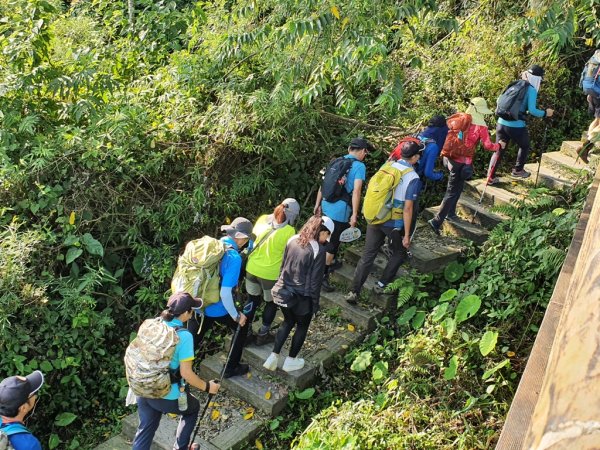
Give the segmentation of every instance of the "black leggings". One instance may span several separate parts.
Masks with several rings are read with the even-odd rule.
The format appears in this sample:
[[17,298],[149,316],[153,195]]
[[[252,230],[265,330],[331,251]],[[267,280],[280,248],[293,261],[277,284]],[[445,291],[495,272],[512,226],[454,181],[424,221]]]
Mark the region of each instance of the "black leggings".
[[[281,309],[285,319],[278,331],[275,340],[273,352],[279,354],[284,344],[292,329],[296,325],[296,329],[292,338],[291,347],[289,353],[290,357],[295,358],[298,354],[304,343],[312,317],[312,311],[307,314],[302,315],[298,315],[288,308],[282,308]],[[307,296],[302,301],[311,301]]]

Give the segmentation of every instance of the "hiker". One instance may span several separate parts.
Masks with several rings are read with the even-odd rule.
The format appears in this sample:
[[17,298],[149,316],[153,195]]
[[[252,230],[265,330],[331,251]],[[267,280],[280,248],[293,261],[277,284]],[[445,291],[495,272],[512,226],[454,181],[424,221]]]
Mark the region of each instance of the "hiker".
[[[139,423],[132,445],[133,450],[150,450],[154,435],[159,426],[162,415],[168,413],[181,415],[173,449],[187,449],[199,412],[199,400],[189,392],[189,387],[185,386],[181,379],[188,385],[213,395],[218,392],[220,385],[215,381],[206,381],[197,376],[193,370],[192,365],[194,358],[194,348],[192,334],[183,326],[193,315],[193,309],[202,307],[202,300],[194,298],[187,293],[175,293],[169,298],[166,310],[162,311],[160,318],[169,327],[174,328],[179,339],[177,343],[169,366],[171,374],[171,387],[167,394],[160,398],[149,398],[138,396],[137,400]],[[186,410],[180,410],[179,398],[185,394]]]
[[273,299],[281,308],[285,320],[276,334],[273,350],[262,366],[267,369],[273,371],[277,368],[279,355],[285,342],[294,326],[295,328],[288,356],[285,358],[282,368],[286,373],[304,368],[305,361],[297,356],[301,349],[306,337],[312,317],[318,313],[320,295],[326,256],[326,250],[325,245],[333,234],[335,229],[334,223],[329,217],[314,215],[305,224],[301,229],[298,235],[293,236],[287,243],[279,277],[272,290]]
[[255,339],[255,343],[259,346],[274,342],[275,336],[269,332],[277,311],[277,306],[273,302],[271,290],[279,276],[283,256],[287,242],[295,233],[294,224],[300,212],[300,205],[294,198],[287,198],[275,208],[272,214],[259,217],[252,231],[257,237],[247,263],[246,270],[245,285],[250,307],[247,314],[247,323],[244,327],[242,333],[247,333],[248,328],[251,328],[255,313],[264,298],[265,305],[262,315],[262,325]]
[[[218,301],[205,307],[201,323],[195,318],[188,323],[188,328],[193,334],[197,334],[196,345],[200,345],[206,333],[211,330],[215,322],[221,323],[235,331],[238,325],[243,328],[248,319],[244,313],[237,310],[234,299],[234,290],[238,287],[242,266],[242,258],[239,253],[240,249],[244,248],[249,240],[256,240],[252,230],[252,223],[246,218],[238,217],[229,225],[223,225],[220,229],[227,234],[219,240],[225,245],[225,251],[220,261],[219,266],[220,293]],[[232,341],[233,348],[224,374],[225,378],[246,374],[249,369],[248,364],[240,363],[244,342],[244,338],[240,332],[238,338]]]
[[[407,138],[400,146],[400,159],[386,163],[374,176],[370,181],[365,198],[363,212],[368,222],[364,250],[355,270],[350,292],[344,297],[349,304],[356,304],[363,285],[371,271],[375,259],[379,250],[383,246],[386,236],[389,241],[390,256],[380,279],[374,289],[375,293],[382,293],[387,285],[394,279],[401,264],[406,260],[411,241],[410,231],[414,215],[414,204],[418,199],[422,184],[418,175],[414,169],[414,165],[418,162],[424,145],[416,138]],[[388,202],[387,198],[376,202],[375,197],[371,197],[371,192],[381,191],[386,189],[375,189],[380,177],[392,176],[394,180],[387,191],[382,193],[394,199],[390,210],[385,206]],[[371,214],[371,208],[379,209],[379,203],[385,211],[383,214]]]
[[[526,122],[526,113],[536,117],[552,117],[554,109],[539,110],[536,105],[538,93],[544,74],[544,69],[537,65],[532,65],[528,70],[522,73],[521,79],[512,83],[498,99],[498,107],[496,112],[499,117],[496,130],[496,142],[505,141],[507,146],[512,139],[519,147],[517,158],[514,166],[511,171],[511,177],[516,178],[528,178],[531,174],[524,167],[531,149],[529,135]],[[504,153],[506,145],[494,153],[491,158],[488,171],[488,185],[499,183],[499,178],[494,175]]]
[[597,49],[586,64],[582,72],[580,80],[580,87],[582,88],[588,103],[588,111],[594,118],[588,128],[586,137],[579,155],[583,162],[589,163],[588,155],[597,140],[600,133],[600,81],[599,77],[600,59],[600,49]]
[[[416,136],[421,140],[425,146],[423,153],[415,168],[415,170],[422,180],[440,181],[444,175],[442,171],[434,170],[436,162],[444,145],[448,131],[446,119],[443,115],[435,115],[430,120],[427,127]],[[396,160],[401,159],[401,149],[395,159]]]
[[335,227],[327,247],[326,263],[324,273],[324,278],[322,287],[324,291],[331,292],[335,290],[329,281],[329,274],[342,266],[341,261],[334,261],[340,244],[340,234],[348,228],[357,226],[362,189],[366,176],[366,167],[363,161],[370,150],[371,152],[375,149],[368,140],[361,138],[355,138],[349,143],[348,154],[332,161],[327,168],[323,178],[323,182],[318,192],[314,211],[315,215],[323,214],[332,219]]
[[[44,382],[44,377],[41,371],[37,370],[24,377],[20,376],[13,376],[6,378],[0,382],[0,417],[1,421],[0,430],[0,446],[9,444],[16,450],[41,450],[42,448],[39,440],[25,427],[24,423],[26,416],[34,411],[38,397],[38,392]],[[6,441],[6,436],[8,439],[8,444]]]
[[444,164],[449,169],[449,177],[446,192],[436,216],[427,222],[436,235],[440,235],[440,229],[443,223],[447,218],[452,221],[460,220],[456,214],[456,207],[466,181],[471,179],[473,174],[473,160],[477,144],[481,142],[485,150],[497,152],[506,147],[506,142],[501,140],[497,143],[491,143],[488,128],[483,117],[491,113],[484,98],[477,97],[470,100],[470,104],[465,113],[458,113],[448,117],[449,132],[442,153]]

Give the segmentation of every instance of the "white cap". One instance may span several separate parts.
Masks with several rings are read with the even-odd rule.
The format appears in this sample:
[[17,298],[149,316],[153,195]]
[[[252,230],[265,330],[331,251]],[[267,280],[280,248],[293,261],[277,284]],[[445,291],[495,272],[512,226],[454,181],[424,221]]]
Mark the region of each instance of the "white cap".
[[322,219],[323,225],[328,229],[330,233],[330,237],[326,240],[329,241],[330,239],[332,233],[333,235],[334,229],[334,223],[332,219],[326,216],[323,216]]

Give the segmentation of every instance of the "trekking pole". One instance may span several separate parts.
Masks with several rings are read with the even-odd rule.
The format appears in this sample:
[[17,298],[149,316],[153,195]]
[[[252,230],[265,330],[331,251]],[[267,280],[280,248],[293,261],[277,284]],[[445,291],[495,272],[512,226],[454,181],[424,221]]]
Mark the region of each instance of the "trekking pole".
[[546,145],[546,141],[548,125],[547,123],[544,128],[544,130],[542,142],[542,146],[537,169],[535,182],[533,187],[537,187],[538,179],[541,166],[542,156]]
[[[198,450],[199,446],[197,444],[193,444],[199,430],[200,423],[204,416],[212,400],[216,394],[209,394],[201,413],[199,415],[195,426],[194,431],[190,440],[189,449],[192,450]],[[231,344],[225,363],[222,368],[218,382],[220,385],[223,380],[226,368],[231,357],[234,346],[238,338],[242,326],[238,323],[236,330],[232,339]],[[244,314],[246,309],[244,308]]]

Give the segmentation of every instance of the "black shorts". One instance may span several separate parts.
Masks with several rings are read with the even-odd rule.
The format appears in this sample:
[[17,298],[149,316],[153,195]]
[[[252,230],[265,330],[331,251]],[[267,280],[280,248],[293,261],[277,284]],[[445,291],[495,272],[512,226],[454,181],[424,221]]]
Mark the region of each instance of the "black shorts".
[[333,220],[334,226],[334,230],[330,237],[330,239],[326,247],[326,252],[335,255],[339,249],[340,241],[340,236],[343,231],[351,227],[348,222],[341,222]]
[[595,95],[588,95],[587,100],[588,98],[588,112],[596,118],[600,118],[600,97],[599,97]]

